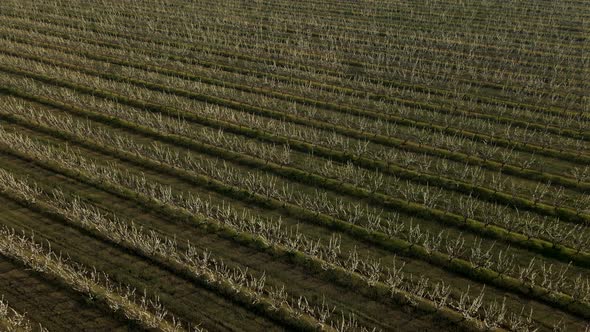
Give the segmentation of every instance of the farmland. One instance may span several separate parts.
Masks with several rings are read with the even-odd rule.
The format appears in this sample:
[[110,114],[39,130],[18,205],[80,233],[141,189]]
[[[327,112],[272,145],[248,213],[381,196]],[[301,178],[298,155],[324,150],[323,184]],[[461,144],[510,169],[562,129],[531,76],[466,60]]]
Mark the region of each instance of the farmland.
[[15,331],[529,331],[590,331],[590,4],[584,1],[338,0],[270,1],[214,0],[2,0],[0,10],[0,330]]

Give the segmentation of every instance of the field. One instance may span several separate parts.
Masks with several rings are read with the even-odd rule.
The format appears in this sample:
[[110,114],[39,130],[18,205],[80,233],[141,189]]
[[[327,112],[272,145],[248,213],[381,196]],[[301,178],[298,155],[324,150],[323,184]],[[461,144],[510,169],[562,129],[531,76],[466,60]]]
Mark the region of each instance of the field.
[[15,331],[517,331],[590,331],[590,10],[588,1],[399,0],[222,0],[2,0],[0,12],[0,330]]

